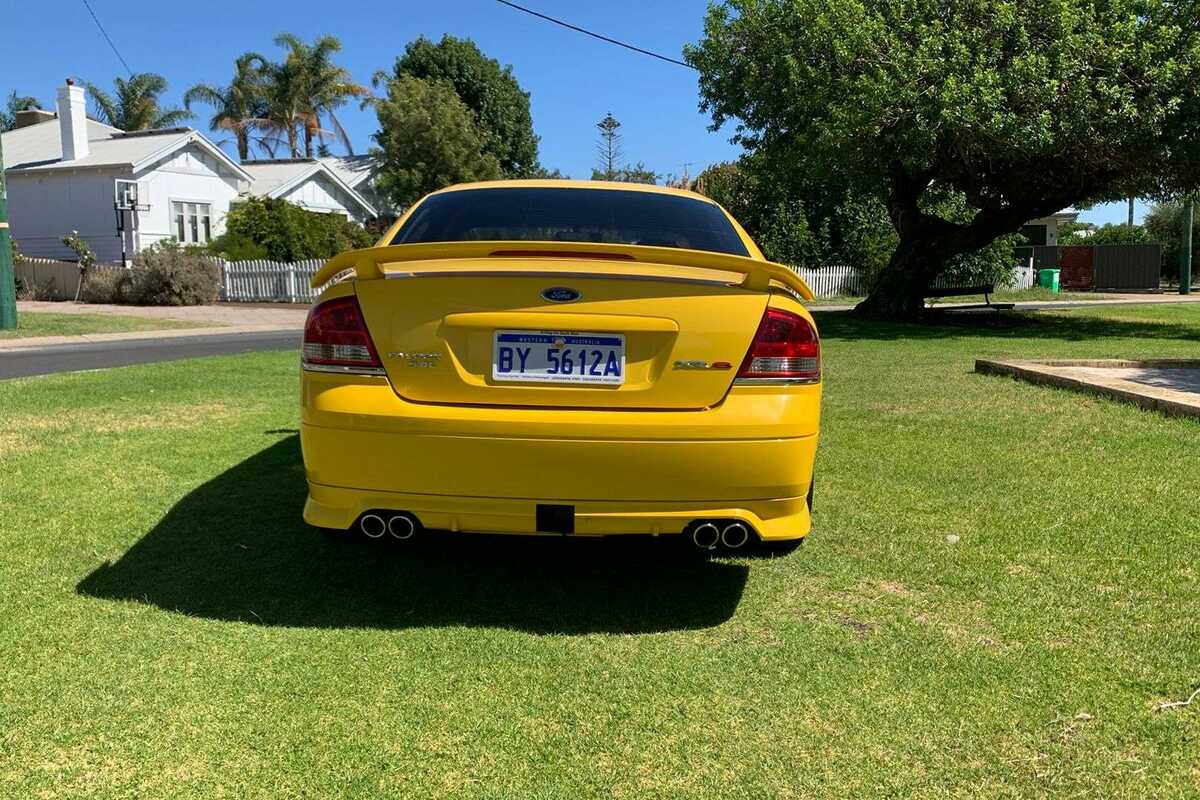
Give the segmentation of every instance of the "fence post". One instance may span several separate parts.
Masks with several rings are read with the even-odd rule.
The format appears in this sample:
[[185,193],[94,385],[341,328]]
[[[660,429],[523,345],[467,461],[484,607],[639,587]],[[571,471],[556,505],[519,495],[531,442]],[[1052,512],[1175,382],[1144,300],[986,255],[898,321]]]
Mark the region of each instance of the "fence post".
[[227,303],[232,300],[231,279],[229,266],[229,262],[223,259],[218,259],[221,266],[223,282],[224,295],[224,299]]

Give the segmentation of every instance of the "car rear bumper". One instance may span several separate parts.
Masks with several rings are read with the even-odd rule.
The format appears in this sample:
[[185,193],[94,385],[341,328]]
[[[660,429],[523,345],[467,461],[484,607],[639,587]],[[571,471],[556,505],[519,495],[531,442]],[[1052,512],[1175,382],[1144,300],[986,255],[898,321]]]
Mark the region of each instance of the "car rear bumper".
[[[313,526],[334,529],[348,529],[362,513],[372,510],[406,511],[415,515],[425,528],[438,530],[496,533],[537,534],[536,505],[545,502],[567,503],[563,499],[499,498],[415,494],[339,488],[310,483],[303,519]],[[597,536],[631,534],[679,534],[692,521],[698,519],[737,519],[747,523],[765,541],[781,541],[801,538],[809,533],[811,525],[806,498],[802,497],[723,503],[689,501],[661,502],[637,501],[581,501],[574,504],[574,536]]]
[[719,408],[682,412],[527,409],[413,404],[397,397],[385,380],[305,373],[301,438],[309,490],[304,519],[318,527],[348,529],[366,510],[410,511],[426,528],[478,532],[537,533],[537,505],[572,506],[575,535],[680,533],[691,521],[703,518],[740,519],[768,540],[797,539],[811,528],[807,502],[817,444],[819,386],[799,387],[787,394],[754,389],[732,392]]

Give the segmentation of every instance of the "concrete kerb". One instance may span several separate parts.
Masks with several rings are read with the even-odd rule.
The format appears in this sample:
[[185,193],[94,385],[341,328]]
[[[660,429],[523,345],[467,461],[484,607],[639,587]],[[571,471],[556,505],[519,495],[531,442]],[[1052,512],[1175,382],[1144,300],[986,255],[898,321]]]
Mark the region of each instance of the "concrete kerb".
[[991,359],[976,359],[975,370],[979,374],[1005,375],[1036,384],[1081,391],[1130,403],[1141,408],[1166,414],[1200,419],[1200,394],[1151,385],[1112,376],[1080,374],[1083,370],[1143,369],[1200,370],[1200,359],[1146,359],[1140,360],[1106,359],[995,360]]

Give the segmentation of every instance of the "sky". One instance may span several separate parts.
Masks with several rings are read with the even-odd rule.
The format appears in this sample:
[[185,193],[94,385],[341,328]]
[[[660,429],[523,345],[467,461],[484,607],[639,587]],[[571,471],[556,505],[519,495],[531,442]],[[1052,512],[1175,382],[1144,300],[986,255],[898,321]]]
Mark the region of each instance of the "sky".
[[[696,72],[587,37],[488,0],[461,0],[321,3],[269,0],[209,0],[199,5],[126,0],[88,0],[132,70],[157,72],[168,80],[167,103],[178,104],[184,91],[198,81],[224,85],[232,76],[234,58],[250,49],[278,59],[283,52],[271,42],[277,33],[290,32],[307,41],[327,32],[339,37],[344,47],[338,62],[368,86],[374,71],[389,70],[408,42],[421,35],[437,40],[445,33],[474,40],[486,55],[512,67],[517,80],[529,94],[542,163],[574,177],[589,177],[595,163],[596,123],[610,111],[622,124],[624,158],[665,174],[697,173],[709,164],[736,158],[741,149],[729,143],[733,130],[708,131],[709,118],[699,112]],[[33,95],[52,108],[56,89],[69,75],[107,87],[125,71],[96,26],[82,0],[45,0],[38,2],[5,3],[4,44],[0,46],[0,91]],[[563,0],[525,0],[522,5],[678,59],[684,43],[701,38],[704,0],[610,0],[602,4]],[[337,112],[357,152],[366,152],[377,123],[373,112],[353,105]],[[190,124],[204,129],[206,118],[198,116]]]
[[[573,177],[588,177],[596,162],[596,122],[610,112],[621,122],[623,156],[630,163],[640,161],[662,175],[696,174],[710,164],[737,158],[741,149],[730,142],[732,127],[710,132],[708,116],[700,112],[695,71],[635,53],[537,19],[490,0],[460,0],[320,3],[272,0],[210,0],[198,5],[129,0],[89,0],[93,10],[133,72],[159,72],[170,84],[165,102],[177,106],[184,91],[196,82],[227,84],[237,55],[252,50],[277,59],[282,53],[271,40],[284,31],[308,41],[328,32],[344,44],[339,63],[366,85],[375,71],[390,69],[407,42],[421,35],[438,40],[444,33],[474,40],[487,55],[512,68],[518,81],[529,94],[542,164]],[[45,0],[5,4],[4,43],[0,50],[0,91],[36,96],[52,109],[56,88],[69,76],[110,87],[112,78],[126,73],[81,0]],[[602,4],[572,0],[522,0],[521,5],[649,50],[680,59],[682,45],[700,39],[706,0],[608,0]],[[358,153],[368,150],[377,125],[373,112],[349,104],[337,114]],[[1124,203],[1101,205],[1081,214],[1080,220],[1101,224],[1126,220]],[[1134,218],[1140,223],[1149,205],[1139,202]],[[198,115],[190,124],[203,130],[206,118]]]

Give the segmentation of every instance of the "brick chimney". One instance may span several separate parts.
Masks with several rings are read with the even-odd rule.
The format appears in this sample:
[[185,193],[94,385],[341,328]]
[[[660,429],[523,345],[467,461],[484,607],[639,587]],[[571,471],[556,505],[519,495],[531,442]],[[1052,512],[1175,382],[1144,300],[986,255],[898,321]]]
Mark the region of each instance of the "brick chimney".
[[55,119],[55,113],[38,108],[18,111],[15,114],[15,118],[14,129],[26,127]]
[[84,90],[68,78],[65,85],[57,89],[57,108],[60,131],[63,161],[72,161],[86,157],[89,152],[87,132]]

